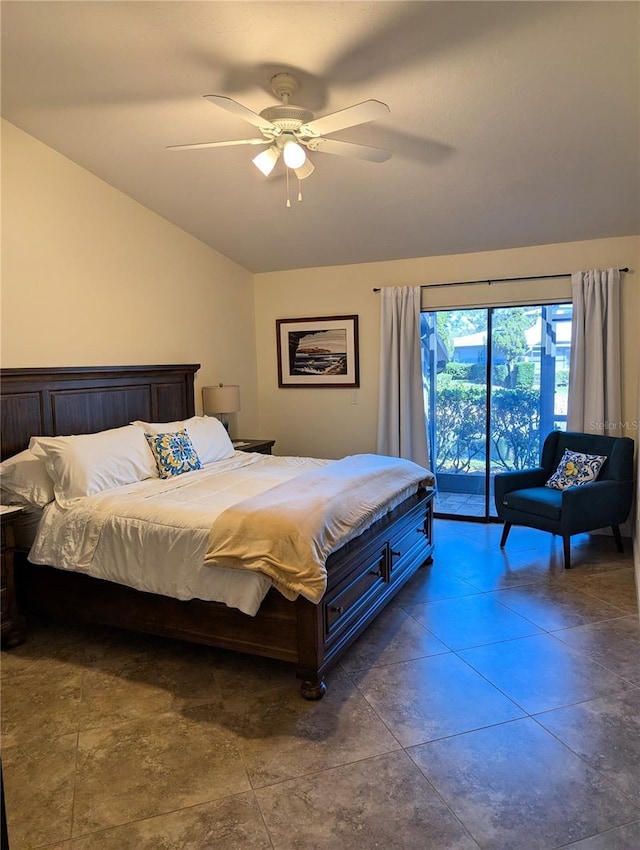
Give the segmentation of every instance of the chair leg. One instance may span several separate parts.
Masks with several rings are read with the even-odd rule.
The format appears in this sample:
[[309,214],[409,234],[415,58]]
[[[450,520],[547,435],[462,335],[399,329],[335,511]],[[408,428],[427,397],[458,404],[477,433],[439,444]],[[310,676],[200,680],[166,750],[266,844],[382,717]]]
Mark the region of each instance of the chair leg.
[[511,528],[513,524],[509,522],[505,522],[504,525],[500,542],[500,548],[504,548]]
[[563,537],[563,545],[564,561],[564,565],[565,569],[571,569],[570,554],[570,537],[571,536],[567,535]]
[[624,552],[623,542],[620,530],[618,525],[613,525],[611,527],[616,544],[619,552]]

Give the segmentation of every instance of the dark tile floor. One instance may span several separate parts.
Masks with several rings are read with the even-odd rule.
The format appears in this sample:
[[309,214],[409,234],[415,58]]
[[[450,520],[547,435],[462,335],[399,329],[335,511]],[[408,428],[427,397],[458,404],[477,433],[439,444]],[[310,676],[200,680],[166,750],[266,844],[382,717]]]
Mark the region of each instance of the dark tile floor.
[[573,570],[563,571],[560,541],[544,533],[513,528],[506,551],[499,550],[500,527],[437,520],[435,562],[417,574],[329,676],[327,697],[316,703],[303,702],[287,665],[104,629],[33,627],[26,645],[2,654],[3,762],[11,850],[316,850],[395,850],[638,850],[640,846],[640,636],[631,553],[619,556],[611,538],[582,536],[573,543]]

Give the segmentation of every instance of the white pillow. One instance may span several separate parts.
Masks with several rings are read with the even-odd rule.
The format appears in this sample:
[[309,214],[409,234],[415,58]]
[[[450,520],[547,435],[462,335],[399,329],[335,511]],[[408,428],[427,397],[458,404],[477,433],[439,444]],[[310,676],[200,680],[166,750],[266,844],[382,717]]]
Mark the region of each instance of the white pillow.
[[0,487],[3,493],[7,495],[7,502],[20,504],[37,508],[43,508],[54,499],[54,483],[47,471],[44,460],[38,457],[31,450],[27,449],[9,458],[0,464]]
[[98,492],[153,477],[158,478],[158,472],[153,456],[142,431],[136,427],[129,425],[123,427],[90,434],[59,437],[33,437],[29,447],[35,455],[44,459],[47,471],[53,481],[56,500],[63,505],[77,498],[92,495]]
[[144,429],[146,433],[156,434],[165,433],[176,433],[185,428],[186,423],[192,420],[182,420],[163,423],[152,423],[139,420],[134,420],[130,424]]
[[164,423],[152,423],[141,421],[134,421],[132,424],[144,429],[145,433],[175,433],[181,430],[186,429],[192,444],[200,460],[203,465],[233,456],[235,451],[226,429],[216,417],[195,416],[186,420]]

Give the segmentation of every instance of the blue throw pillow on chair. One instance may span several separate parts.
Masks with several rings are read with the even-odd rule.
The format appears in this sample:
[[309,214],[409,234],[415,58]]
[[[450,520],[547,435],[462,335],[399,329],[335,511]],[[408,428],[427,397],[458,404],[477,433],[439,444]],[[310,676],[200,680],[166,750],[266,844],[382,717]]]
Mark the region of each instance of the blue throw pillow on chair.
[[606,459],[606,456],[592,455],[573,451],[566,449],[555,473],[548,480],[544,486],[551,488],[561,490],[595,481]]

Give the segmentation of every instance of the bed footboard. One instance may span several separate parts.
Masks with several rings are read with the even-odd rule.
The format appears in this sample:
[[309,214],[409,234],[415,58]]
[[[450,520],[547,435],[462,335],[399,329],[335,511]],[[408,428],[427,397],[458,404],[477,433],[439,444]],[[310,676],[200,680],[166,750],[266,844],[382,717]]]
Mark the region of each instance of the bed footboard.
[[359,636],[419,567],[430,562],[433,550],[433,490],[420,492],[404,502],[365,533],[335,552],[327,561],[328,583],[327,591],[319,604],[315,606],[303,599],[298,599],[298,653],[297,676],[302,679],[301,694],[308,699],[320,699],[325,691],[324,674]]

